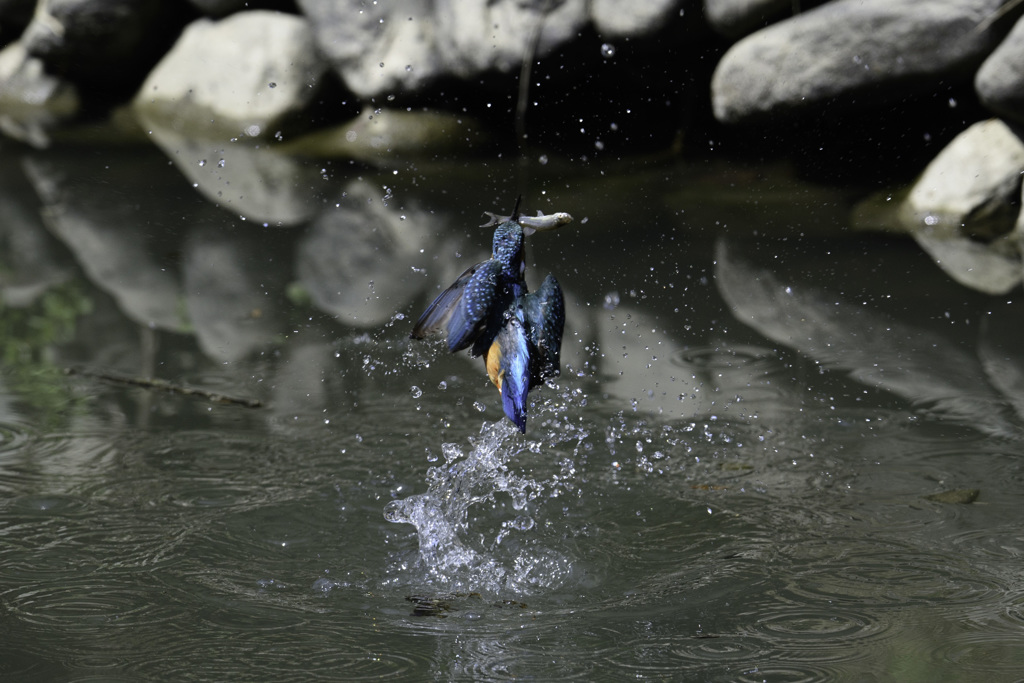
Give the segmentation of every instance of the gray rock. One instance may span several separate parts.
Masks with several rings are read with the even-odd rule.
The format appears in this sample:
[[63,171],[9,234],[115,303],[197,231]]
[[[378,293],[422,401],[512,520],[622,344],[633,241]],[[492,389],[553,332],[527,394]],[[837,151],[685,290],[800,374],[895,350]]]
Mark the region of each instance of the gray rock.
[[47,73],[42,60],[28,55],[21,42],[14,42],[0,51],[0,131],[13,138],[39,148],[49,146],[49,130],[61,122],[76,115],[80,106],[78,95],[74,86],[59,78]]
[[633,2],[623,2],[619,0],[592,0],[590,4],[590,16],[596,30],[605,38],[629,37],[653,32],[663,26],[672,14],[678,14],[686,3],[682,0],[637,0]]
[[197,8],[201,12],[205,15],[216,17],[222,17],[231,13],[244,10],[248,5],[248,0],[189,0],[190,4]]
[[644,0],[640,2],[623,2],[619,0],[592,0],[590,4],[590,17],[598,33],[605,38],[621,38],[641,35],[647,33],[652,33],[667,23],[670,15],[680,13],[686,3],[682,0]]
[[975,77],[975,88],[983,103],[993,111],[1010,120],[1024,124],[1024,20],[1019,20],[1006,38],[985,61],[979,69]]
[[955,232],[963,236],[990,238],[1008,233],[1012,229],[1019,209],[1016,205],[1021,189],[1021,174],[1024,170],[1024,141],[1001,120],[991,119],[973,125],[954,139],[926,168],[909,193],[904,203],[905,220],[910,227],[925,225],[932,227],[942,224],[952,226]]
[[923,88],[944,79],[965,75],[982,61],[1000,38],[995,27],[981,23],[1001,6],[1004,0],[939,0],[923,3],[912,0],[837,0],[773,25],[751,35],[732,46],[719,63],[712,80],[713,113],[721,122],[737,122],[773,111],[806,107],[837,97],[889,85],[896,97],[905,95],[906,88]]
[[538,27],[537,56],[542,56],[577,36],[588,20],[586,0],[562,0],[545,14],[539,7],[512,0],[483,1],[446,0],[366,4],[357,0],[298,0],[298,4],[313,25],[317,44],[350,90],[364,98],[401,91],[416,91],[443,76],[471,77],[488,70],[511,72],[518,69]]
[[249,11],[232,15],[220,21],[201,19],[190,24],[172,49],[151,72],[133,101],[136,111],[148,121],[165,121],[169,127],[192,134],[205,129],[208,136],[215,133],[261,137],[273,136],[290,116],[303,109],[313,98],[327,66],[316,54],[308,24],[302,17],[267,11]]
[[18,37],[30,21],[36,4],[36,0],[0,0],[0,45],[6,44]]
[[138,67],[144,67],[153,62],[145,58],[162,42],[155,39],[166,26],[165,4],[158,0],[39,0],[35,13],[21,38],[29,54],[42,59],[51,71],[74,80],[85,80],[106,85],[122,80],[132,80],[141,77]]
[[793,0],[704,0],[704,11],[706,19],[713,29],[725,36],[736,37],[744,35],[756,28],[762,26],[793,7]]
[[930,163],[902,202],[896,215],[900,223],[945,272],[965,286],[992,294],[1003,294],[1021,282],[1020,256],[1014,241],[1004,237],[1012,231],[1019,212],[1019,196],[1021,192],[1021,175],[1024,171],[1024,141],[1002,121],[993,119],[975,124],[959,135]]

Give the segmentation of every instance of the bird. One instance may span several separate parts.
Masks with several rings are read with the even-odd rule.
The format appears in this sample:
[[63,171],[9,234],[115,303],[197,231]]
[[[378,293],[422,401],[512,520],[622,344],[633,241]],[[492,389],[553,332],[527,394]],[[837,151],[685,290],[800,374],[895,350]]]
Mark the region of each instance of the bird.
[[491,258],[468,268],[427,307],[414,326],[410,338],[419,339],[444,331],[449,351],[453,353],[469,348],[473,357],[483,356],[488,377],[501,394],[504,413],[523,434],[526,430],[526,404],[528,392],[560,373],[560,353],[565,317],[564,298],[558,281],[549,273],[536,293],[529,293],[525,277],[524,239],[536,231],[556,228],[572,220],[553,221],[543,227],[525,226],[519,223],[519,207],[521,198],[517,198],[512,213],[499,224],[494,232]]

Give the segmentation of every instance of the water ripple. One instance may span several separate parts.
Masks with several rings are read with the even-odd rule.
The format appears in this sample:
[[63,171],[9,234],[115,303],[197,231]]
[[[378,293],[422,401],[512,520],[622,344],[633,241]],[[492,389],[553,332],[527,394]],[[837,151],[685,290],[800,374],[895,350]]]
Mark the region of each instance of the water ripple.
[[0,422],[0,456],[13,451],[17,451],[28,438],[30,436],[23,426],[7,422]]
[[832,538],[827,540],[802,542],[790,548],[788,552],[795,565],[794,577],[781,591],[797,602],[831,603],[855,605],[861,607],[887,607],[913,605],[969,605],[995,598],[1004,590],[996,581],[984,579],[944,554],[926,552],[913,547],[889,541],[873,541],[857,538]]

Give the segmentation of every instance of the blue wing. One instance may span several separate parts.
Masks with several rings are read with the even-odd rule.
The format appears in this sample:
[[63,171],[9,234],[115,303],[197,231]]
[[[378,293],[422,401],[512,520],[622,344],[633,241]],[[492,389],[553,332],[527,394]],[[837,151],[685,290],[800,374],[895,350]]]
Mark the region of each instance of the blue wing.
[[[410,336],[417,340],[445,329],[447,333],[447,341],[450,351],[455,352],[465,349],[476,341],[493,317],[492,310],[497,300],[497,279],[501,269],[497,262],[488,260],[470,267],[431,303],[416,323]],[[474,356],[483,353],[474,348]],[[493,340],[493,335],[487,341],[484,348]]]
[[488,375],[501,392],[504,413],[524,434],[526,426],[526,403],[530,379],[530,350],[526,332],[522,319],[522,309],[518,309],[515,314],[509,318],[496,337],[487,354]]
[[528,337],[531,348],[530,387],[540,385],[548,378],[556,376],[560,373],[560,350],[564,328],[565,315],[564,298],[557,280],[550,273],[545,279],[539,290],[524,297],[524,311]]
[[491,340],[478,340],[488,327],[493,327],[494,318],[501,315],[499,307],[503,308],[503,296],[499,296],[497,284],[501,268],[501,264],[492,259],[478,265],[465,284],[459,305],[455,306],[447,325],[449,349],[453,352],[459,351],[477,342],[471,355],[477,356],[486,351],[493,339],[493,331],[490,336]]
[[414,339],[422,339],[437,332],[446,327],[456,307],[460,304],[466,284],[478,268],[484,264],[480,263],[472,266],[462,273],[457,280],[439,295],[435,299],[427,308],[417,321],[410,335]]

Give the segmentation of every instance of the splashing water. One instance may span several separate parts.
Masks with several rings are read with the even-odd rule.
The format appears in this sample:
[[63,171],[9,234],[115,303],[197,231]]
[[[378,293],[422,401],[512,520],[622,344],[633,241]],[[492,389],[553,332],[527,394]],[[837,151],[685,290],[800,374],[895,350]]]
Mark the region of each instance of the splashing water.
[[[543,526],[535,521],[545,502],[577,492],[574,480],[575,469],[570,457],[563,460],[557,473],[539,481],[528,475],[515,473],[508,464],[512,459],[527,452],[538,454],[542,450],[539,442],[520,439],[516,428],[505,419],[494,423],[484,422],[479,437],[471,438],[472,450],[467,454],[456,444],[446,443],[441,446],[445,464],[427,469],[427,492],[390,502],[384,509],[384,518],[391,522],[412,524],[416,528],[419,546],[418,569],[424,572],[429,583],[444,590],[523,594],[558,587],[571,575],[575,564],[569,555],[545,546],[548,541],[564,546],[565,540],[545,539]],[[561,436],[582,440],[586,434],[567,434]]]

